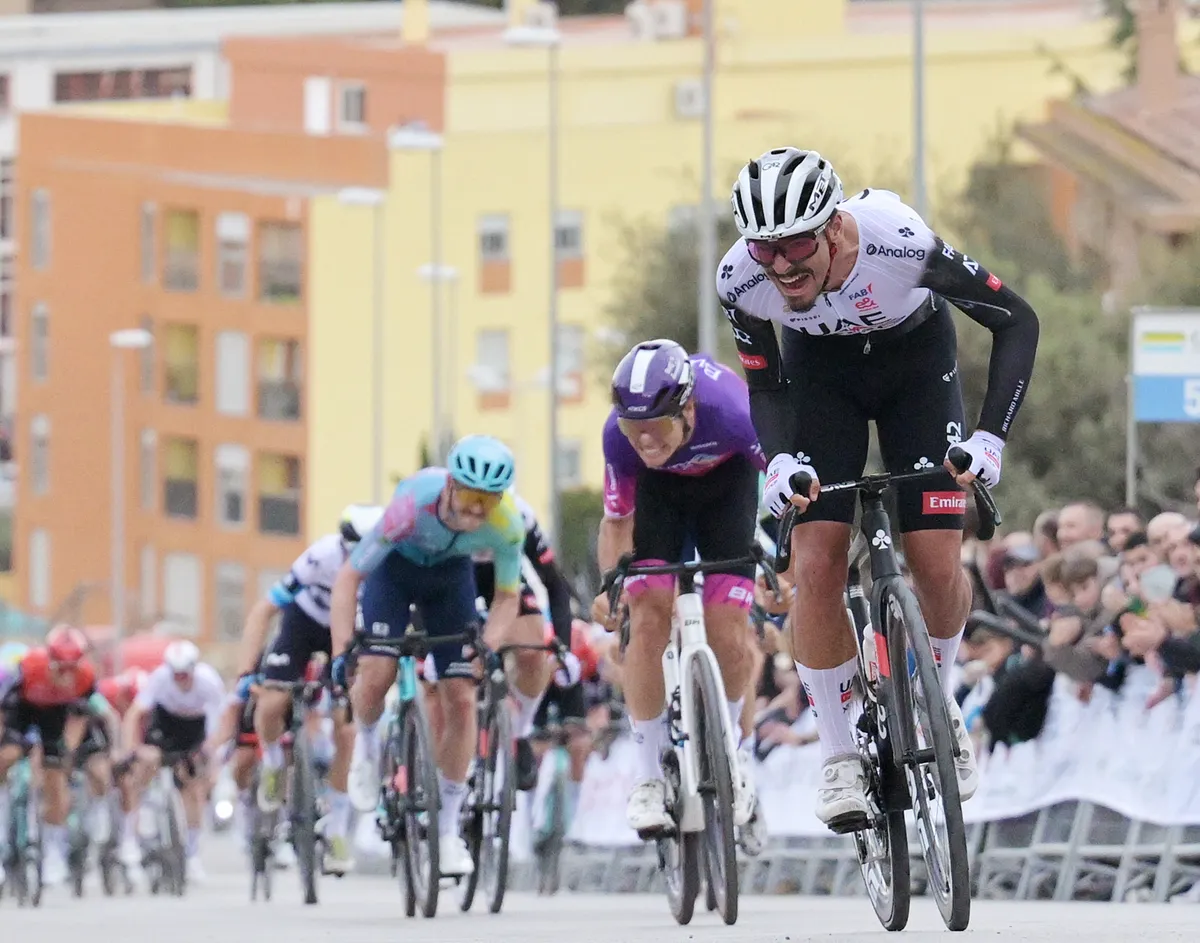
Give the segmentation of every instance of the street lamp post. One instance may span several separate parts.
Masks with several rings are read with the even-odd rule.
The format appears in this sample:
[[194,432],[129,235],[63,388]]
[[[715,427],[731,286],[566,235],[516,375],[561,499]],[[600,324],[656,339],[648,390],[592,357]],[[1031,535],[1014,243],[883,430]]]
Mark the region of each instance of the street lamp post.
[[505,30],[504,39],[510,46],[544,48],[548,54],[547,70],[548,113],[547,117],[548,161],[547,179],[548,187],[549,242],[548,318],[550,339],[548,396],[549,400],[548,434],[549,442],[548,468],[549,474],[549,491],[548,526],[552,539],[559,538],[560,516],[558,485],[558,403],[559,395],[558,264],[557,231],[559,192],[559,55],[562,38],[560,32],[553,28],[520,26]]
[[[441,155],[444,145],[444,138],[421,124],[413,124],[398,128],[389,134],[389,147],[394,150],[419,151],[430,153],[430,253],[435,270],[441,269],[442,239],[441,172]],[[431,281],[431,333],[432,361],[435,365],[432,394],[431,439],[430,448],[436,461],[440,462],[444,457],[441,453],[444,434],[441,424],[443,413],[440,384],[436,366],[442,359],[441,293],[437,281]]]
[[110,584],[112,622],[114,637],[113,666],[115,674],[122,670],[121,653],[127,619],[126,608],[127,599],[125,569],[126,550],[125,543],[125,430],[124,403],[125,383],[123,351],[146,349],[152,342],[152,335],[144,329],[125,329],[111,333],[109,339],[112,355],[112,384],[110,408],[111,448],[111,472],[112,482],[111,507]]
[[713,278],[717,263],[716,228],[716,211],[713,197],[714,157],[714,110],[713,95],[715,64],[714,0],[705,0],[703,8],[703,60],[702,83],[703,110],[702,153],[702,179],[698,289],[698,351],[715,357],[717,342],[717,322]]
[[338,201],[344,205],[371,207],[373,216],[372,341],[372,500],[377,505],[383,503],[383,354],[384,350],[383,333],[384,281],[385,270],[384,212],[386,197],[383,191],[370,188],[346,188],[338,191]]
[[437,349],[433,365],[433,385],[436,392],[435,401],[444,407],[444,413],[436,415],[434,425],[439,431],[439,437],[432,447],[438,464],[444,464],[456,426],[456,401],[455,397],[457,360],[455,353],[457,346],[454,342],[457,329],[457,318],[455,289],[459,276],[458,270],[452,266],[428,263],[418,268],[418,276],[424,281],[432,283],[435,296],[440,295],[440,286],[448,285],[450,294],[445,335],[450,336],[448,368],[441,347]]
[[924,0],[913,0],[913,189],[914,207],[919,215],[928,222],[925,168],[925,135],[924,118],[925,96]]

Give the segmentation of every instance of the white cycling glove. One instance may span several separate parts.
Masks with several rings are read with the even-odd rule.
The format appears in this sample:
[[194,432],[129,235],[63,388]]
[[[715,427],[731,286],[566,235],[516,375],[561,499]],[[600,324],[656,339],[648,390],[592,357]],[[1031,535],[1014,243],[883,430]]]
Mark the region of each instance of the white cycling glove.
[[972,472],[989,488],[998,484],[1001,476],[1002,454],[1005,443],[997,437],[987,432],[975,431],[969,439],[956,445],[967,452],[971,460],[966,471]]
[[562,656],[563,666],[558,669],[554,676],[554,682],[556,686],[562,689],[570,688],[581,680],[582,666],[580,660],[573,652],[568,651]]
[[801,452],[796,454],[780,453],[773,458],[768,467],[764,487],[763,501],[769,511],[777,518],[781,516],[789,505],[789,499],[794,493],[791,487],[790,478],[795,472],[804,471],[814,480],[818,478],[816,471],[808,462],[808,456]]

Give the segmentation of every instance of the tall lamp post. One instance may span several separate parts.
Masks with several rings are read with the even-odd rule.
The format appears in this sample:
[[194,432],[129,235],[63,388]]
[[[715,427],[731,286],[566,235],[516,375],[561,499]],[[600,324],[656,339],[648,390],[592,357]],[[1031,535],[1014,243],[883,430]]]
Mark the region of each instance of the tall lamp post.
[[549,487],[548,528],[553,539],[559,539],[560,517],[558,478],[558,403],[559,393],[558,266],[557,233],[559,190],[559,50],[562,40],[561,33],[555,28],[520,26],[505,30],[504,39],[507,44],[517,47],[543,48],[547,50],[548,113],[547,117],[548,157],[547,181],[548,187],[549,245],[548,319],[549,323],[549,380],[548,387],[549,409],[548,425],[549,453],[548,457]]
[[698,318],[698,351],[715,357],[717,342],[717,320],[715,291],[713,280],[717,264],[716,227],[716,209],[713,197],[714,171],[714,110],[713,95],[715,64],[714,0],[705,0],[703,8],[703,59],[702,82],[703,108],[700,241],[697,312]]
[[126,491],[125,468],[125,448],[126,444],[124,406],[125,378],[123,351],[146,349],[153,343],[152,335],[144,329],[126,329],[113,332],[108,336],[112,354],[112,383],[110,409],[111,447],[111,473],[112,483],[111,506],[110,584],[112,619],[114,638],[113,666],[115,674],[121,671],[122,650],[127,620],[126,605],[127,599],[125,569],[125,505]]
[[457,324],[456,288],[459,276],[458,270],[453,266],[428,263],[417,269],[418,276],[424,281],[432,283],[434,294],[439,294],[443,285],[449,285],[449,302],[447,306],[446,336],[450,337],[448,365],[444,362],[446,358],[439,348],[433,364],[433,385],[439,396],[435,401],[440,403],[445,411],[435,417],[434,427],[440,431],[438,439],[433,444],[433,453],[438,464],[444,464],[456,427],[456,387],[458,382],[456,350]]
[[372,270],[372,463],[371,493],[373,502],[378,505],[383,503],[383,373],[384,351],[383,326],[385,260],[384,217],[387,196],[381,189],[357,188],[344,188],[337,193],[339,203],[349,206],[371,207],[373,220],[372,239],[373,255]]
[[[389,147],[393,150],[427,152],[430,156],[430,254],[435,271],[441,268],[442,250],[442,221],[441,160],[444,143],[442,136],[430,130],[421,122],[396,128],[389,134]],[[433,377],[430,451],[440,460],[439,452],[444,435],[441,422],[444,412],[438,375],[436,365],[442,361],[442,330],[441,293],[437,282],[431,280],[431,360],[435,367]]]
[[924,0],[913,0],[913,187],[914,207],[919,215],[928,222],[928,213],[925,168],[925,135],[924,118],[925,96]]

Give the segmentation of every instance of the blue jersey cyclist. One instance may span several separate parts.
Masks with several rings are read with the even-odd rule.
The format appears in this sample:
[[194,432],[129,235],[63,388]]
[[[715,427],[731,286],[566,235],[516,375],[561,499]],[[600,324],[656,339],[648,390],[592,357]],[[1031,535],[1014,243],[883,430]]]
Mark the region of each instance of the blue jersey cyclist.
[[[357,598],[361,608],[360,657],[350,697],[358,729],[347,787],[352,803],[363,813],[376,809],[381,781],[377,728],[387,693],[396,676],[395,654],[372,641],[401,638],[410,623],[410,607],[415,605],[431,637],[477,630],[472,554],[491,552],[495,571],[495,590],[487,619],[486,638],[489,644],[501,644],[518,614],[521,559],[525,530],[522,514],[507,491],[514,479],[514,460],[510,449],[494,437],[475,435],[456,442],[447,459],[448,468],[428,468],[400,482],[379,523],[366,534],[339,571],[333,586],[331,613],[335,679],[344,683],[345,654],[354,634]],[[430,650],[437,674],[436,694],[445,723],[434,753],[439,759],[439,856],[442,875],[459,876],[472,873],[472,861],[457,828],[476,738],[476,686],[473,669],[460,643],[435,645]]]
[[[636,345],[618,364],[612,382],[613,411],[604,427],[605,511],[597,544],[600,569],[609,570],[628,551],[640,562],[678,562],[693,546],[703,561],[745,557],[754,539],[758,476],[765,463],[751,419],[746,384],[733,371],[703,356],[691,356],[675,341],[657,340]],[[647,838],[670,827],[659,757],[668,740],[661,659],[668,641],[676,586],[672,576],[648,576],[628,580],[631,630],[625,665],[625,695],[638,752],[637,782],[628,801],[627,816],[630,826]],[[746,646],[747,613],[753,600],[753,566],[742,566],[706,578],[703,593],[708,640],[721,667],[726,692],[739,695],[747,689],[751,665]],[[734,814],[746,851],[761,847],[761,822],[749,777],[749,761],[740,754]],[[743,701],[740,696],[728,702],[733,729],[738,729]],[[606,597],[596,599],[596,615],[602,622],[608,617]]]

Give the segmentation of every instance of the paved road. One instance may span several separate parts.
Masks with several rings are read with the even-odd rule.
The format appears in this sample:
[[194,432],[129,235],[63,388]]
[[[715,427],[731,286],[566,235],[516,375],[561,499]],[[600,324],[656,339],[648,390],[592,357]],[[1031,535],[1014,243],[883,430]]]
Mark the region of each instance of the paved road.
[[[885,937],[864,899],[746,897],[738,924],[727,928],[714,916],[698,912],[690,927],[676,927],[662,898],[648,895],[562,895],[549,899],[513,894],[498,917],[479,911],[463,916],[449,891],[436,920],[405,919],[398,886],[386,878],[363,875],[322,884],[323,901],[315,907],[303,907],[294,873],[281,873],[272,903],[250,903],[247,881],[230,846],[222,840],[207,850],[210,879],[181,900],[141,896],[105,900],[94,891],[83,900],[73,900],[63,888],[48,892],[41,909],[21,911],[7,897],[0,905],[0,938],[15,943],[84,943],[116,939],[124,943],[237,943],[260,940],[275,943],[492,943],[503,940],[524,943],[777,943],[781,941],[883,941]],[[1054,943],[1078,938],[1093,943],[1152,943],[1196,940],[1200,906],[976,902],[967,937]],[[904,943],[949,939],[932,904],[916,902]]]

